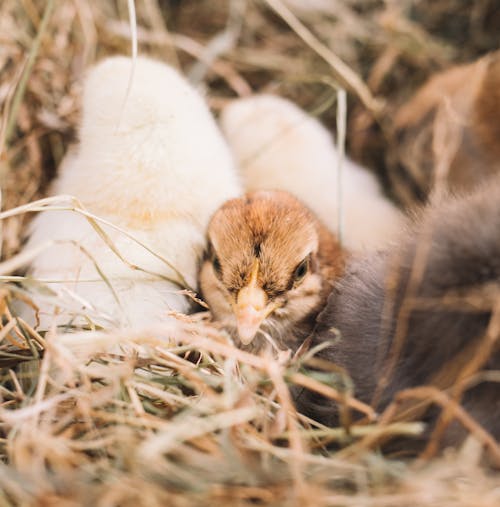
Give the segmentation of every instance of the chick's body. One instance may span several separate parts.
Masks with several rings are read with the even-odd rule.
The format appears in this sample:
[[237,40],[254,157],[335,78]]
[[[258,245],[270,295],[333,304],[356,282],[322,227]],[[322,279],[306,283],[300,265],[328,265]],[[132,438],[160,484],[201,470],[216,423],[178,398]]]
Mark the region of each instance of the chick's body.
[[216,319],[222,322],[232,333],[235,340],[240,346],[254,351],[260,350],[269,344],[279,349],[296,349],[311,332],[317,315],[331,289],[331,281],[342,271],[344,256],[336,239],[304,205],[291,195],[280,191],[252,192],[241,198],[228,201],[213,216],[208,229],[209,246],[200,274],[200,283],[203,295]]
[[[389,405],[398,391],[424,385],[432,385],[458,400],[466,411],[498,439],[500,435],[500,393],[497,383],[481,370],[496,370],[500,368],[498,313],[500,295],[500,177],[468,195],[432,203],[409,230],[401,235],[394,248],[368,255],[351,263],[337,282],[325,308],[318,318],[318,328],[312,343],[316,345],[335,338],[335,343],[321,352],[322,357],[344,367],[354,382],[354,395],[366,403],[373,403],[380,412]],[[339,423],[339,413],[335,404],[307,390],[296,396],[301,411],[326,424],[335,425]],[[432,428],[440,411],[427,395],[412,410],[404,403],[405,418],[427,421]],[[446,434],[445,443],[458,443],[466,434],[463,427],[455,422]]]
[[[178,270],[190,286],[195,287],[198,261],[204,248],[206,228],[211,215],[224,201],[239,194],[240,187],[230,153],[203,99],[174,69],[155,61],[139,58],[134,69],[130,58],[116,57],[105,60],[90,71],[85,83],[79,145],[66,156],[51,194],[72,194],[90,212],[113,223],[158,254],[153,254],[122,232],[103,226],[109,240],[129,263],[141,269],[133,269],[121,260],[84,217],[70,211],[49,211],[39,214],[32,223],[28,249],[51,239],[58,243],[35,258],[29,273],[36,278],[63,281],[49,285],[59,294],[72,295],[72,305],[57,317],[56,324],[66,324],[76,313],[85,313],[101,324],[138,326],[166,319],[169,310],[187,311],[188,300],[178,293],[179,286],[166,280],[162,276],[179,281]],[[42,327],[47,327],[53,320],[54,306],[38,301],[42,309]]]
[[[221,125],[236,158],[246,190],[286,190],[301,199],[323,222],[334,233],[338,233],[338,164],[339,156],[330,133],[314,118],[289,101],[272,95],[262,95],[237,100],[228,105],[222,113]],[[346,158],[343,162],[342,185],[342,209],[344,226],[343,237],[346,246],[351,249],[361,249],[365,247],[379,247],[392,238],[400,228],[403,220],[402,215],[392,203],[382,195],[380,186],[373,174]]]

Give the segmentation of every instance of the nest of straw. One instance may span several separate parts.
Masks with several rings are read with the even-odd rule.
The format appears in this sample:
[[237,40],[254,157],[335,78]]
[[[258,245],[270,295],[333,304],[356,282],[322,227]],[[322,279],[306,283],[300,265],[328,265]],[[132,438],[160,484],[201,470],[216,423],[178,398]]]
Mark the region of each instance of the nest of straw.
[[[418,423],[380,425],[374,423],[350,429],[323,427],[295,413],[289,394],[290,385],[307,387],[336,400],[374,420],[377,414],[336,388],[335,370],[317,376],[305,375],[301,368],[311,357],[258,357],[236,349],[224,333],[210,325],[204,315],[180,316],[170,324],[136,333],[98,330],[55,336],[43,336],[15,314],[16,303],[30,304],[31,284],[17,273],[25,261],[17,257],[35,200],[43,197],[60,161],[75,136],[83,70],[105,55],[131,53],[130,7],[125,0],[74,0],[70,2],[27,0],[3,0],[0,6],[0,171],[3,210],[26,206],[2,216],[2,251],[0,301],[0,505],[198,506],[203,505],[328,505],[411,506],[423,504],[446,506],[499,506],[498,479],[480,467],[481,448],[472,437],[462,448],[421,465],[385,458],[376,452],[378,442],[392,435],[418,435],[423,429]],[[495,0],[460,0],[383,2],[379,0],[298,1],[192,0],[174,1],[146,0],[136,3],[138,50],[181,68],[195,84],[202,86],[215,113],[230,98],[269,90],[292,99],[334,128],[336,86],[349,89],[348,151],[388,180],[384,162],[391,149],[389,115],[434,71],[480,55],[495,48],[500,16]],[[331,452],[332,442],[343,450]]]

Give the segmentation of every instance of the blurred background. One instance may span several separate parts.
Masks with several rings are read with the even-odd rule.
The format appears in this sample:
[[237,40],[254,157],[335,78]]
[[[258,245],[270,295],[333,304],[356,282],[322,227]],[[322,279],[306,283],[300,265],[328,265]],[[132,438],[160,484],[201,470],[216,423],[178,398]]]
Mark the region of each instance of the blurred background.
[[[336,85],[347,87],[349,97],[347,147],[350,156],[376,172],[382,180],[387,194],[402,201],[391,174],[394,146],[392,120],[394,113],[428,77],[457,63],[468,62],[497,48],[500,29],[500,3],[495,0],[263,0],[136,0],[138,53],[149,55],[177,66],[204,91],[215,114],[231,98],[258,92],[275,93],[292,99],[335,131]],[[129,6],[126,0],[2,0],[0,7],[0,173],[4,210],[43,196],[68,146],[75,138],[82,78],[86,67],[108,54],[131,54],[131,27]],[[26,216],[19,216],[4,222],[3,256],[8,257],[18,250]]]

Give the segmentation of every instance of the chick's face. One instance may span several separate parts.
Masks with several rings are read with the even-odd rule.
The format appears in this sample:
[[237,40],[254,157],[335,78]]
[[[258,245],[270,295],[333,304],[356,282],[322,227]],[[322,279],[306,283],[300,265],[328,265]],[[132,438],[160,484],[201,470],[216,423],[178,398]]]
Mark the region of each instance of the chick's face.
[[267,342],[279,349],[290,348],[290,329],[305,319],[320,304],[323,282],[318,263],[319,238],[316,219],[298,200],[283,192],[255,192],[228,202],[216,212],[209,225],[208,234],[209,243],[200,274],[200,283],[203,295],[215,318],[223,323],[241,347],[259,351]]

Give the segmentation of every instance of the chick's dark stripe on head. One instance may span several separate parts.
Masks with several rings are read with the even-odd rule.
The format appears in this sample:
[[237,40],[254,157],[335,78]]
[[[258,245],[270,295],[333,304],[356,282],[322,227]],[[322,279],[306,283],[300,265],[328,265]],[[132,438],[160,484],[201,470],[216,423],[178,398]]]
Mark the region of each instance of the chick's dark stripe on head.
[[322,308],[331,289],[331,282],[342,273],[344,261],[344,255],[334,235],[330,233],[308,208],[290,194],[280,191],[259,191],[246,194],[244,197],[227,201],[213,216],[208,229],[209,244],[200,273],[200,284],[204,299],[209,305],[215,319],[222,322],[230,332],[238,345],[249,350],[258,351],[269,345],[279,349],[297,349],[305,338],[311,333],[318,313]]

